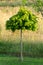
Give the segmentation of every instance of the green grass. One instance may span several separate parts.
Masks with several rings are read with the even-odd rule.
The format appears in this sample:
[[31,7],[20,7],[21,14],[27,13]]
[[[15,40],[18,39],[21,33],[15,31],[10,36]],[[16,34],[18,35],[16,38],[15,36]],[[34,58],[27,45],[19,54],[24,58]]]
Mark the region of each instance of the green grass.
[[[32,43],[28,42],[23,42],[23,54],[24,56],[33,57],[43,57],[43,43],[42,42],[38,43],[40,42],[33,42],[35,43],[30,42]],[[20,46],[20,42],[10,42],[8,41],[4,42],[6,41],[1,41],[0,44],[0,53],[2,57],[4,53],[5,56],[5,54],[8,55],[21,56],[20,55],[20,48],[21,50]],[[15,54],[16,55],[14,55],[14,54]]]
[[27,58],[25,57],[23,61],[24,62],[21,62],[19,57],[10,57],[4,56],[6,57],[0,57],[0,65],[43,65],[43,58]]

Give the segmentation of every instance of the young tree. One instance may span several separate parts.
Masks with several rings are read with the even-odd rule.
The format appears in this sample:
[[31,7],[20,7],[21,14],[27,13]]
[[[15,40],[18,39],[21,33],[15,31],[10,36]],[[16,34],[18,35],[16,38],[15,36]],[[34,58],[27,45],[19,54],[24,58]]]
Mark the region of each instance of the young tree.
[[21,61],[23,61],[23,57],[22,50],[23,52],[22,39],[22,30],[23,30],[25,29],[34,31],[38,28],[37,25],[38,20],[37,22],[37,17],[29,11],[23,7],[21,7],[18,13],[10,18],[10,19],[6,21],[6,29],[11,30],[13,33],[16,29],[19,30],[20,30],[21,37],[20,35],[21,39],[20,38],[21,49]]

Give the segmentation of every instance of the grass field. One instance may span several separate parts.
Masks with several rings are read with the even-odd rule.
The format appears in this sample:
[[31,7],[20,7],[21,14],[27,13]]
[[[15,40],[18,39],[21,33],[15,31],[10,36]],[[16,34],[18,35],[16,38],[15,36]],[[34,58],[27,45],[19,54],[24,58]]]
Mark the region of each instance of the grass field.
[[27,58],[25,57],[22,63],[20,60],[20,58],[16,57],[10,57],[4,56],[6,57],[0,57],[0,65],[43,65],[43,58]]

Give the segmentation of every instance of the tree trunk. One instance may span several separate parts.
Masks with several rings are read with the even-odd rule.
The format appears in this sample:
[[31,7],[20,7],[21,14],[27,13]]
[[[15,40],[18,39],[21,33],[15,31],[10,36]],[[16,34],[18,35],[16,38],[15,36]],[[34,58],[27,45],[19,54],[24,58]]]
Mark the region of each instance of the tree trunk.
[[22,39],[22,28],[20,32],[20,37],[21,37],[20,41],[21,47],[20,45],[21,49],[21,61],[23,61],[23,50]]

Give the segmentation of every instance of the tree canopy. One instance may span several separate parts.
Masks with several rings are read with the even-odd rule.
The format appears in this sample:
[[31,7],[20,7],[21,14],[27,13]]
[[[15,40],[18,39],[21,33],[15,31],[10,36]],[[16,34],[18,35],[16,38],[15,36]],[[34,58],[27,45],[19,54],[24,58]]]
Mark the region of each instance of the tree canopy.
[[9,20],[7,20],[6,25],[6,29],[12,30],[14,32],[17,28],[18,30],[21,29],[23,30],[24,29],[35,31],[38,27],[37,24],[38,20],[37,22],[37,17],[31,12],[26,9],[27,8],[21,7],[17,14],[12,16],[12,17],[9,18]]

